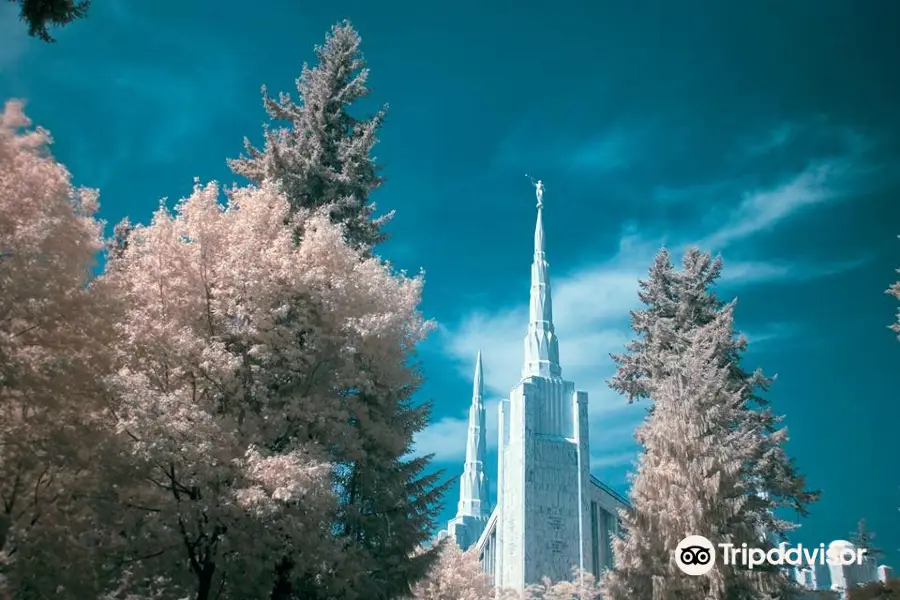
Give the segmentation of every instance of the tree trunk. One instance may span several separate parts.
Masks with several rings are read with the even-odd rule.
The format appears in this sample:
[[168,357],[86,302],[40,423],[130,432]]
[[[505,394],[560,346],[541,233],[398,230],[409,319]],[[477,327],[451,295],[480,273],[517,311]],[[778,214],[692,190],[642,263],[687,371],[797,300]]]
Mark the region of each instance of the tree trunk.
[[215,570],[215,564],[207,562],[205,562],[198,576],[198,588],[196,598],[196,600],[211,600],[212,596],[212,587],[213,577]]

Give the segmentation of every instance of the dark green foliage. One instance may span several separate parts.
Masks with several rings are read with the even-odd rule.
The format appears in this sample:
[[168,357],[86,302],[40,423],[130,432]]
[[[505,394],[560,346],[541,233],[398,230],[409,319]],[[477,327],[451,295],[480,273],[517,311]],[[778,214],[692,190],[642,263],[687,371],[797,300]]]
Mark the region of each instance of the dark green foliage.
[[859,519],[856,530],[851,533],[849,540],[859,549],[865,549],[867,558],[873,561],[877,561],[883,554],[883,550],[874,545],[875,534],[869,530],[865,519]]
[[38,38],[46,42],[55,42],[54,38],[50,35],[49,27],[62,27],[75,20],[85,17],[89,8],[90,0],[9,0],[20,4],[20,19],[26,23],[30,36]]
[[381,227],[389,216],[374,218],[374,208],[369,195],[383,183],[372,153],[387,110],[386,104],[371,118],[361,119],[350,114],[352,105],[369,95],[368,72],[360,47],[360,36],[347,21],[333,27],[324,45],[316,48],[318,64],[313,67],[304,64],[302,72],[296,82],[297,100],[284,92],[276,98],[269,97],[266,88],[262,89],[264,106],[272,124],[266,128],[263,148],[256,148],[245,138],[245,155],[227,162],[233,171],[257,184],[265,180],[278,181],[293,210],[326,208],[333,222],[343,224],[347,242],[366,251],[386,238]]
[[900,600],[900,579],[890,579],[887,583],[877,582],[849,590],[848,595],[848,600]]
[[[284,558],[274,567],[277,577],[271,600],[392,600],[408,596],[412,584],[424,577],[437,556],[433,551],[419,552],[432,534],[446,484],[440,484],[441,473],[427,473],[431,457],[410,457],[414,436],[427,426],[430,405],[415,406],[410,400],[419,383],[418,372],[410,366],[412,378],[406,389],[335,390],[345,401],[340,427],[321,427],[321,423],[285,422],[287,438],[304,437],[323,449],[335,470],[335,486],[340,502],[331,522],[333,554],[325,566],[303,559],[304,540],[285,540]],[[265,128],[264,144],[258,149],[245,139],[245,155],[227,162],[233,171],[254,183],[276,182],[290,204],[291,213],[322,210],[343,227],[346,240],[364,256],[372,255],[372,247],[384,239],[381,228],[385,218],[374,218],[374,208],[368,196],[383,183],[372,154],[386,106],[369,119],[351,116],[351,106],[368,95],[368,73],[360,48],[360,37],[347,21],[334,26],[323,45],[316,48],[317,65],[305,65],[296,83],[296,100],[285,93],[271,99],[263,88],[263,101],[272,125]],[[292,393],[292,382],[279,382],[282,393]],[[375,366],[360,364],[360,372],[369,372]]]
[[[349,422],[355,441],[345,446],[338,441],[318,440],[330,446],[329,453],[337,465],[336,480],[341,499],[331,527],[340,554],[327,571],[331,574],[324,577],[321,569],[308,569],[296,552],[286,556],[276,568],[277,580],[271,596],[271,600],[395,600],[408,597],[412,585],[424,577],[438,557],[437,550],[419,551],[430,538],[442,506],[441,500],[450,482],[440,483],[442,471],[427,473],[432,456],[408,457],[415,434],[427,425],[431,405],[413,405],[409,398],[418,385],[400,391],[381,391],[382,397],[348,394],[359,403],[348,402],[351,411]],[[291,540],[289,546],[302,552],[303,540]]]

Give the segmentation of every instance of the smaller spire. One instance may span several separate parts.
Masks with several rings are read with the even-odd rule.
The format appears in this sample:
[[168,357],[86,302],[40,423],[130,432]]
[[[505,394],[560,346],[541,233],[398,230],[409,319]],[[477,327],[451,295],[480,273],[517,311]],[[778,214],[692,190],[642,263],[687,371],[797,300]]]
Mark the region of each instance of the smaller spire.
[[487,478],[484,470],[486,446],[485,411],[483,399],[483,372],[481,352],[479,351],[477,356],[473,381],[473,394],[469,414],[469,421],[464,469],[460,482],[460,497],[458,508],[457,517],[473,517],[485,520],[489,515],[489,510],[487,494]]

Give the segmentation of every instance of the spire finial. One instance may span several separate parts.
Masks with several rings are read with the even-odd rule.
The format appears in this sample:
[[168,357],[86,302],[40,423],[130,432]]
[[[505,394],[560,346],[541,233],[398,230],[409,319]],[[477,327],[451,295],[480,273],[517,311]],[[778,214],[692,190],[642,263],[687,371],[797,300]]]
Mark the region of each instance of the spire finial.
[[532,177],[526,173],[526,176],[530,181],[535,188],[536,197],[537,201],[537,207],[540,211],[543,205],[543,200],[544,186],[541,180],[536,180]]
[[544,235],[542,219],[543,193],[545,189],[542,180],[535,180],[526,174],[534,187],[537,200],[537,214],[534,237],[534,258],[532,266],[529,326],[525,341],[525,364],[523,370],[523,378],[532,376],[559,377],[561,373],[559,362],[558,343],[555,335],[552,317],[552,305],[549,276],[549,270],[544,251]]

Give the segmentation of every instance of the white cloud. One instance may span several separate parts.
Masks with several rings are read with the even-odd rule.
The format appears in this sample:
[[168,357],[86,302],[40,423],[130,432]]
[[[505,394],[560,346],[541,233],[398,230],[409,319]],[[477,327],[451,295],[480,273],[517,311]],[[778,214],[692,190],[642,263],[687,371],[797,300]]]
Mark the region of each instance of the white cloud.
[[591,467],[596,470],[613,467],[619,467],[627,465],[631,465],[635,463],[637,456],[637,450],[602,455],[591,458]]
[[743,332],[752,348],[757,348],[761,345],[771,341],[782,340],[787,337],[796,336],[800,331],[797,325],[790,323],[772,323],[762,328],[749,331]]
[[[433,423],[427,428],[416,436],[415,443],[412,454],[417,455],[434,454],[435,462],[461,462],[465,459],[466,442],[468,431],[468,406],[464,406],[464,415],[453,417],[445,417]],[[499,399],[485,400],[485,409],[487,449],[492,450],[497,447],[497,428]]]
[[639,158],[643,140],[647,132],[640,130],[620,126],[609,129],[602,134],[594,137],[579,145],[575,151],[562,156],[566,156],[566,167],[570,170],[590,171],[594,173],[605,172],[613,172],[626,168]]
[[855,269],[865,263],[865,259],[852,260],[827,263],[811,264],[796,262],[774,261],[749,261],[727,262],[720,281],[727,284],[735,283],[746,285],[756,283],[788,280],[795,281],[806,281],[834,275]]
[[766,132],[763,136],[748,141],[744,146],[744,150],[747,154],[754,155],[765,155],[786,145],[790,140],[794,138],[797,132],[797,125],[792,123],[782,123]]
[[[576,271],[553,280],[553,298],[556,330],[560,340],[560,354],[564,376],[589,394],[592,463],[613,452],[633,446],[632,433],[644,415],[645,407],[639,404],[629,405],[624,398],[608,388],[605,381],[614,371],[614,364],[608,354],[621,351],[628,338],[628,313],[639,304],[635,292],[636,281],[644,274],[651,253],[649,247],[626,235],[616,257],[607,263]],[[476,310],[453,328],[443,327],[439,333],[449,356],[457,364],[460,375],[469,379],[475,352],[482,349],[485,387],[493,394],[506,396],[520,378],[524,348],[523,341],[528,318],[527,306],[523,301],[519,306],[498,311]],[[416,453],[434,453],[442,461],[460,460],[464,455],[467,415],[454,418],[444,418],[432,424],[416,438]],[[496,448],[496,400],[487,409],[489,447]]]
[[654,201],[667,204],[691,203],[712,198],[727,198],[729,193],[733,193],[734,187],[737,182],[730,180],[721,180],[712,182],[679,187],[659,186],[654,189],[653,196]]
[[732,243],[770,229],[802,208],[834,199],[840,192],[840,182],[849,167],[847,161],[833,160],[816,162],[800,173],[775,187],[745,193],[740,204],[723,225],[719,227],[703,239],[701,246],[720,250]]

